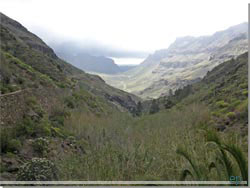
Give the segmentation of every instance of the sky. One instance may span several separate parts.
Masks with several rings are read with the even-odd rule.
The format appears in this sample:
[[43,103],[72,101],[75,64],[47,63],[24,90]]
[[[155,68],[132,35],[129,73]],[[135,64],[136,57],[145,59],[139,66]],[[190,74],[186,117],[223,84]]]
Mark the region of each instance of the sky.
[[[142,58],[157,50],[167,48],[177,37],[210,35],[218,31],[226,29],[231,26],[248,21],[248,6],[249,0],[186,0],[87,0],[0,0],[0,11],[10,17],[16,20],[43,39],[46,43],[58,45],[69,42],[77,43],[85,48],[99,47],[126,53],[126,58]],[[112,54],[116,59],[123,56]]]

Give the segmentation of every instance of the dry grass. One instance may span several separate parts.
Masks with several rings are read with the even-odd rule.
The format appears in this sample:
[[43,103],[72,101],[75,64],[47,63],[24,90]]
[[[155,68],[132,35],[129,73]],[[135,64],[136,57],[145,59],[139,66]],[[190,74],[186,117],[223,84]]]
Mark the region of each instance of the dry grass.
[[[69,132],[76,136],[77,140],[82,143],[87,153],[80,156],[67,155],[64,160],[58,164],[61,170],[61,179],[64,180],[173,180],[179,180],[182,170],[190,167],[187,161],[176,153],[177,148],[182,147],[188,152],[203,174],[207,174],[207,178],[211,180],[219,180],[217,173],[209,173],[208,166],[214,158],[215,152],[215,148],[207,145],[205,134],[206,124],[209,120],[210,115],[206,107],[202,105],[195,104],[178,109],[173,109],[148,116],[135,119],[125,114],[118,113],[104,117],[97,117],[91,114],[75,113],[66,123],[66,127]],[[226,143],[232,142],[239,147],[244,142],[247,148],[246,140],[235,133],[225,134],[221,132],[220,137]]]

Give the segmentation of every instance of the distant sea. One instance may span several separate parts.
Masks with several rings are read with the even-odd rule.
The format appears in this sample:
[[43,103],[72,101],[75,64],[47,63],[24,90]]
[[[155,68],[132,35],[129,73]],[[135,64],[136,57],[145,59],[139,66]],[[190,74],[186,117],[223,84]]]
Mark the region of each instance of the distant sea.
[[138,65],[144,61],[144,58],[117,58],[109,57],[112,58],[114,60],[117,65]]

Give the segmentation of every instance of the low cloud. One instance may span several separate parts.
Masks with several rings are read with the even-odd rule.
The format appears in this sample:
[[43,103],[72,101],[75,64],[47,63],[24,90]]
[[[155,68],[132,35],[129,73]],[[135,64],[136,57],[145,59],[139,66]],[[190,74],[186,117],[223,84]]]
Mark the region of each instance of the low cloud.
[[113,57],[118,58],[144,58],[148,56],[149,54],[148,52],[138,51],[125,50],[110,46],[101,44],[95,41],[87,40],[83,40],[85,41],[69,41],[65,42],[55,41],[50,41],[49,44],[56,52],[66,52],[74,54],[82,53],[86,53],[90,55],[97,56]]
[[36,25],[32,25],[29,29],[30,31],[34,33],[44,41],[56,52],[65,53],[66,51],[68,55],[70,53],[75,54],[84,53],[95,56],[101,56],[119,58],[146,58],[151,52],[146,51],[130,50],[124,49],[118,46],[113,46],[109,44],[104,44],[96,40],[92,39],[82,39],[65,36],[58,34],[54,31],[51,31],[44,28]]

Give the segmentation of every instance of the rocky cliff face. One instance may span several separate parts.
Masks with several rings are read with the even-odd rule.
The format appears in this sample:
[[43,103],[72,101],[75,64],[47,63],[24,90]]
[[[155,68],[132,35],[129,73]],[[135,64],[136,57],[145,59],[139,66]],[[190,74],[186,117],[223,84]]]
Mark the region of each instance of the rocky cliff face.
[[[248,50],[248,42],[247,37],[248,23],[243,23],[238,25],[231,27],[226,30],[218,32],[210,36],[193,37],[189,36],[185,37],[177,38],[175,42],[168,47],[170,48],[156,51],[155,53],[151,55],[139,66],[132,71],[125,74],[119,77],[118,75],[113,77],[102,77],[110,84],[121,89],[131,92],[143,98],[156,98],[160,96],[168,95],[170,89],[174,91],[175,90],[183,87],[188,84],[195,82],[205,76],[206,73],[221,63],[229,59],[234,58]],[[123,84],[119,84],[114,80],[122,80]]]
[[[169,84],[164,86],[165,85],[159,84],[158,80],[153,83],[152,82],[153,90],[151,94],[144,92],[141,93],[149,97],[152,93],[153,96],[165,95],[169,93],[164,91],[171,89],[175,90],[182,87],[203,77],[209,71],[216,66],[225,61],[229,59],[234,58],[239,55],[247,51],[248,47],[247,32],[247,23],[244,23],[237,26],[232,27],[227,30],[215,33],[214,35],[210,36],[194,38],[195,37],[186,37],[178,39],[165,51],[165,57],[160,60],[157,67],[151,74],[158,74],[161,79],[167,80]],[[158,84],[159,87],[153,87]]]

